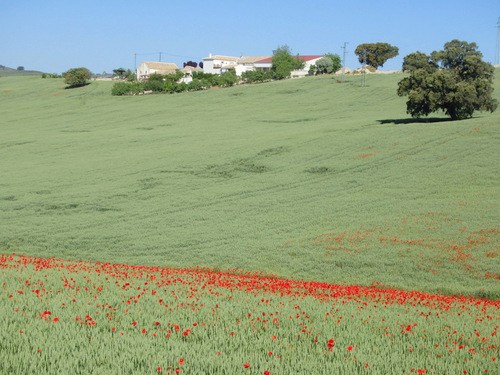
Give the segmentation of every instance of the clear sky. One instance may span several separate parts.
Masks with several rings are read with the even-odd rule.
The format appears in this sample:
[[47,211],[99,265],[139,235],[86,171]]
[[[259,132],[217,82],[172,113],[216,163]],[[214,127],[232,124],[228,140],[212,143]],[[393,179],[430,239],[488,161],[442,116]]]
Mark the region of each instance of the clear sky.
[[403,57],[412,52],[419,51],[427,53],[443,48],[445,42],[456,39],[477,43],[485,61],[494,63],[496,50],[498,23],[500,15],[500,0],[340,0],[285,0],[232,0],[188,0],[184,1],[158,0],[131,1],[127,0],[0,0],[0,64],[13,68],[23,66],[28,70],[38,70],[51,73],[60,73],[71,68],[83,66],[95,73],[110,72],[117,68],[133,69],[143,61],[158,61],[161,53],[161,61],[177,63],[180,67],[188,60],[199,62],[210,53],[231,56],[254,55],[269,55],[280,45],[288,44],[294,54],[311,55],[329,53],[343,54],[342,45],[347,42],[346,66],[354,69],[360,66],[354,54],[355,47],[361,43],[386,42],[400,48],[400,54],[386,63],[382,70],[400,70]]

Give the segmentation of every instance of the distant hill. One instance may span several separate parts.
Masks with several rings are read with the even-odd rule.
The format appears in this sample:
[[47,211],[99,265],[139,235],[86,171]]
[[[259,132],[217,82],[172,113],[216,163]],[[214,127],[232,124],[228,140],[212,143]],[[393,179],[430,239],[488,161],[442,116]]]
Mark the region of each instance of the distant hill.
[[0,76],[32,76],[41,75],[44,73],[43,72],[31,70],[19,70],[0,65]]

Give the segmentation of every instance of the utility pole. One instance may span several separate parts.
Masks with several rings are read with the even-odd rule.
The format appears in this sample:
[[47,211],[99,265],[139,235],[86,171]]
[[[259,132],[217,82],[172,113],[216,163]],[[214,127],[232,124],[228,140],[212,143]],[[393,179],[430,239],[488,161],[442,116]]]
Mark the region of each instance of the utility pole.
[[134,69],[136,72],[137,68],[137,53],[134,53]]
[[161,58],[162,52],[159,52],[159,62],[161,62]]
[[342,68],[342,82],[344,82],[345,68],[345,63],[346,51],[346,47],[348,43],[349,42],[344,42],[344,44],[341,48],[343,49],[343,53]]

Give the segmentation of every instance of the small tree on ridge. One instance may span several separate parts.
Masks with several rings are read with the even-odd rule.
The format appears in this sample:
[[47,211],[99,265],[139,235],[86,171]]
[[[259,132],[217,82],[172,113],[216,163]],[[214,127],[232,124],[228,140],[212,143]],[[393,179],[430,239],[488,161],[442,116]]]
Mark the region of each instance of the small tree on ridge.
[[357,46],[355,53],[358,57],[358,61],[363,64],[363,63],[371,66],[376,69],[383,66],[387,60],[396,56],[399,54],[399,48],[391,45],[387,43],[365,43]]

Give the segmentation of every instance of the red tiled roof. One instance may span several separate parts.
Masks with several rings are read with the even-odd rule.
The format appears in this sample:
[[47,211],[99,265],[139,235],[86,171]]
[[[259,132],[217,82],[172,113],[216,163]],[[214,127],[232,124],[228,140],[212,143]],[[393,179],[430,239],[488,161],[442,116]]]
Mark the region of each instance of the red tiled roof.
[[[323,55],[299,55],[299,59],[300,58],[307,62],[314,59],[323,57]],[[272,62],[272,57],[270,57],[265,59],[257,61],[259,63],[268,63]]]

